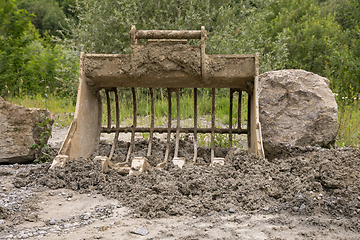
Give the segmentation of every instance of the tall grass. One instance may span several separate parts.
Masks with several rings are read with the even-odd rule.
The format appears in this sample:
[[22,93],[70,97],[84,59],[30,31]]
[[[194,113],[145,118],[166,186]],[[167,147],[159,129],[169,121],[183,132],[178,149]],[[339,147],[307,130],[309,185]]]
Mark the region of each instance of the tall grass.
[[[229,125],[229,91],[216,90],[215,105],[215,116],[217,120],[217,125],[220,124]],[[168,109],[168,100],[167,93],[163,95],[163,89],[154,89],[155,100],[154,102],[155,124],[159,126],[167,123]],[[132,124],[133,110],[132,94],[130,89],[122,89],[119,93],[120,117],[120,122],[124,122],[124,124]],[[194,118],[194,94],[193,89],[185,89],[187,90],[180,93],[180,118],[185,119]],[[147,116],[151,116],[151,101],[149,89],[136,89],[137,115],[142,119]],[[211,93],[211,89],[199,89],[198,94],[197,111],[198,117],[205,116],[207,120],[210,120],[212,106]],[[242,116],[241,120],[243,124],[245,123],[247,114],[247,95],[245,92],[241,95],[242,101],[241,116]],[[177,111],[176,93],[171,93],[171,103],[172,119],[176,119]],[[233,118],[237,118],[238,108],[238,95],[234,93],[233,108]],[[111,110],[111,117],[113,123],[115,120],[115,104],[114,95],[110,94]],[[104,97],[103,106],[103,124],[107,124],[107,101]],[[238,123],[234,119],[233,124],[233,128]],[[146,123],[143,124],[150,124],[150,117]]]
[[339,113],[338,117],[339,123],[339,127],[337,137],[337,147],[343,147],[347,146],[360,147],[360,101],[356,101],[351,103],[343,102],[339,102]]
[[47,109],[54,114],[55,118],[55,126],[66,127],[64,126],[69,126],[73,118],[75,110],[75,106],[72,99],[68,98],[61,98],[52,94],[46,95],[49,96],[45,98],[40,94],[32,96],[12,97],[5,100],[17,105],[22,106],[29,108],[36,108]]
[[[56,115],[55,125],[62,127],[69,126],[73,118],[75,107],[72,99],[62,98],[50,94],[45,100],[41,95],[8,98],[6,100],[14,104],[23,106],[47,109]],[[360,101],[350,102],[343,101],[339,103],[339,126],[336,143],[338,147],[352,146],[356,147],[360,147]],[[138,89],[137,95],[138,117],[138,124],[150,126],[150,114],[151,110],[150,97],[150,93],[143,89]],[[229,96],[228,92],[220,91],[216,91],[216,126],[229,124]],[[133,112],[131,91],[124,90],[124,92],[120,92],[119,96],[120,112],[120,118],[122,125],[131,126]],[[168,104],[167,95],[162,92],[155,92],[155,126],[167,125]],[[202,118],[211,121],[211,89],[203,89],[199,94],[197,107],[198,109],[198,118]],[[180,111],[181,119],[188,119],[194,117],[194,107],[193,90],[181,93],[180,102]],[[243,93],[242,98],[241,121],[245,129],[247,117],[247,96]],[[237,102],[238,95],[234,93],[233,126],[235,129],[237,122]],[[176,100],[175,93],[172,93],[172,119],[176,119]],[[112,122],[115,122],[115,107],[114,96],[112,96],[111,106]],[[103,106],[103,123],[106,124],[107,120],[106,102],[104,97]],[[220,145],[226,146],[227,137],[219,136]]]

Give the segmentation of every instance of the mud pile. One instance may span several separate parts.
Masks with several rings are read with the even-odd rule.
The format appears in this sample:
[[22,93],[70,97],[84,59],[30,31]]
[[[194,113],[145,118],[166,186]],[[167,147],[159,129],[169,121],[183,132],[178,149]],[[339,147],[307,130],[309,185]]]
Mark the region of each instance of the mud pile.
[[[194,215],[201,216],[215,212],[230,211],[273,213],[280,213],[284,212],[297,215],[304,215],[325,214],[334,217],[358,218],[360,211],[360,150],[351,148],[338,149],[307,148],[290,148],[281,155],[271,161],[234,149],[228,152],[218,152],[217,154],[226,154],[225,166],[213,167],[186,165],[181,169],[169,163],[165,169],[161,170],[154,169],[150,174],[143,174],[136,176],[122,176],[111,170],[106,173],[101,173],[101,164],[90,159],[79,159],[68,162],[65,168],[58,168],[48,171],[49,163],[42,164],[26,173],[18,176],[13,183],[17,187],[30,186],[39,184],[54,189],[65,187],[85,193],[96,192],[118,200],[125,205],[134,209],[134,213],[140,216],[151,218],[165,217],[172,215]],[[165,144],[157,140],[154,145],[152,166],[156,164],[163,156]],[[122,161],[127,151],[128,143],[119,142],[116,153],[116,160]],[[146,152],[147,141],[136,142],[134,156],[144,156]],[[179,154],[191,159],[193,149],[190,142],[182,141],[182,152]],[[111,147],[105,143],[101,143],[100,149],[96,154],[106,155]],[[203,157],[206,162],[210,153],[209,149],[203,149]]]

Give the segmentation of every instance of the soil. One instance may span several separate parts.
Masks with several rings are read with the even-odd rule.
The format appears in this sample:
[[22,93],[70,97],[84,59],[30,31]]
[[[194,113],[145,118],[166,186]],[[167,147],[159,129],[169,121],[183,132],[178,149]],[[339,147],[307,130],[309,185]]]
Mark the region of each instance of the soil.
[[[186,165],[181,169],[169,162],[163,170],[153,169],[150,173],[133,176],[122,176],[111,170],[103,174],[100,162],[93,160],[95,155],[109,155],[111,146],[108,142],[102,141],[96,153],[88,159],[75,159],[68,162],[64,168],[49,169],[50,163],[22,165],[0,165],[0,239],[28,238],[57,239],[360,239],[360,149],[347,148],[329,149],[314,147],[291,147],[285,148],[272,160],[260,158],[239,149],[217,149],[216,157],[225,157],[225,165],[213,167],[192,165]],[[153,147],[153,154],[148,160],[153,167],[164,158],[165,142],[155,139]],[[187,139],[180,142],[180,156],[192,160],[193,146],[191,140]],[[114,161],[124,161],[129,143],[119,140],[115,153]],[[132,156],[145,156],[148,142],[144,140],[137,140]],[[209,162],[210,150],[202,147],[199,151],[199,161]],[[137,228],[138,233],[148,233],[144,236],[135,233]]]

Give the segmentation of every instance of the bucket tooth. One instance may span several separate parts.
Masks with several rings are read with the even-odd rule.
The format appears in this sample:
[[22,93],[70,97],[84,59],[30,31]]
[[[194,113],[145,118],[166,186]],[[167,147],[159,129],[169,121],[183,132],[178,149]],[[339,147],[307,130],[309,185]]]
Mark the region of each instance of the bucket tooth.
[[57,166],[64,167],[66,163],[69,159],[69,156],[67,155],[57,155],[53,160],[53,161],[49,169],[52,169]]
[[226,159],[222,158],[213,158],[211,165],[213,167],[217,166],[215,165],[219,165],[223,166],[225,161],[224,160]]
[[146,172],[150,172],[151,171],[151,167],[147,160],[147,158],[143,157],[135,157],[132,161],[131,168],[129,174],[130,175],[136,175],[140,173]]
[[102,172],[106,172],[110,169],[112,169],[113,165],[114,165],[107,156],[96,156],[94,159],[94,161],[101,161]]
[[186,162],[186,159],[182,157],[177,157],[175,158],[174,156],[173,160],[172,160],[174,165],[180,167],[181,169]]

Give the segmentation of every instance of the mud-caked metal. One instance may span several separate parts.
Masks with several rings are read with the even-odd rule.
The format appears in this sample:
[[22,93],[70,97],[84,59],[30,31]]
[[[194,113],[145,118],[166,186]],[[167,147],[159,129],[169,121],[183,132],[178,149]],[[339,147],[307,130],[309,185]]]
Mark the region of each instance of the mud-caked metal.
[[[259,66],[257,54],[249,55],[205,55],[205,47],[206,31],[204,26],[199,30],[188,31],[158,30],[137,30],[133,25],[130,31],[131,45],[131,54],[89,54],[81,53],[78,91],[76,108],[74,118],[66,138],[60,150],[51,167],[59,165],[64,166],[66,160],[80,157],[87,158],[99,147],[100,133],[116,133],[109,157],[101,158],[105,169],[115,165],[111,163],[120,132],[131,132],[131,140],[126,159],[122,166],[128,170],[122,172],[130,172],[130,155],[134,146],[135,132],[150,132],[147,156],[151,155],[153,132],[167,133],[167,143],[164,161],[157,166],[162,168],[168,161],[170,149],[170,139],[171,133],[176,133],[173,163],[182,167],[186,160],[178,156],[180,133],[186,132],[194,134],[194,157],[190,162],[195,163],[197,156],[197,133],[211,133],[211,165],[224,164],[223,159],[215,157],[215,145],[214,140],[215,134],[229,134],[229,146],[232,147],[232,134],[248,134],[248,152],[264,157],[259,117],[258,76]],[[216,88],[225,88],[230,89],[229,128],[215,128],[215,98]],[[180,88],[194,88],[194,128],[184,128],[180,126]],[[198,88],[211,88],[212,115],[210,128],[203,128],[199,127],[197,116],[197,98]],[[137,100],[135,88],[150,88],[151,104],[151,122],[149,127],[137,127]],[[168,127],[154,127],[154,88],[166,88],[168,93]],[[129,86],[132,91],[133,113],[133,123],[131,127],[120,127],[119,115],[120,111],[118,90]],[[248,113],[246,130],[241,127],[241,98],[243,90],[248,94]],[[101,90],[105,89],[107,111],[108,115],[107,126],[102,127],[102,97]],[[176,96],[177,122],[176,128],[171,126],[171,102],[173,92]],[[233,103],[234,93],[238,93],[238,122],[237,127],[233,129]],[[115,126],[112,125],[111,112],[111,95],[113,93],[115,102]],[[187,39],[200,39],[200,46],[193,46],[188,43]],[[146,157],[141,158],[137,157],[135,163],[147,164]],[[147,43],[138,44],[137,39],[148,39]],[[144,168],[135,165],[133,171]]]

